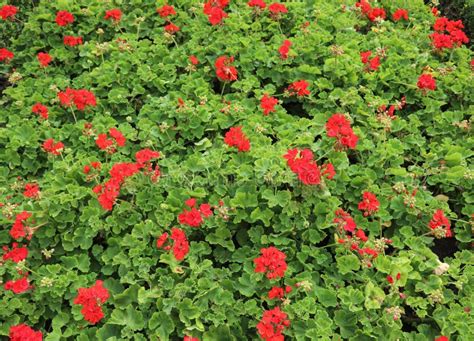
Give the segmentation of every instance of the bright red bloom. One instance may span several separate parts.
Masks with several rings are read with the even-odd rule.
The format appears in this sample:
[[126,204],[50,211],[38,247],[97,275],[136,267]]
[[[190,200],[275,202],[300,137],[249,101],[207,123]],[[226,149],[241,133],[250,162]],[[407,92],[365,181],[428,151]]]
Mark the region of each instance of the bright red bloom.
[[444,231],[444,237],[452,237],[451,225],[448,219],[444,214],[443,210],[439,209],[433,214],[431,221],[430,219],[429,225],[430,229]]
[[100,170],[101,168],[101,163],[99,162],[91,162],[90,165],[88,165],[84,166],[83,171],[85,174],[89,174],[91,170],[91,167],[97,170]]
[[237,70],[234,66],[230,65],[234,62],[234,57],[232,57],[222,56],[217,58],[215,62],[216,74],[219,79],[223,81],[234,81],[238,79],[237,72]]
[[274,287],[270,288],[272,289],[268,292],[268,298],[271,299],[275,299],[275,298],[279,299],[283,299],[285,292],[283,288],[274,286]]
[[19,294],[24,292],[27,291],[32,288],[29,283],[28,276],[25,276],[20,279],[7,281],[4,286],[5,290],[10,290],[14,292],[15,294]]
[[103,285],[103,281],[97,280],[94,286],[87,288],[78,288],[78,294],[72,303],[78,304],[83,306],[81,313],[84,317],[84,319],[94,325],[100,321],[104,316],[101,305],[107,301],[109,297],[109,293],[107,289]]
[[1,48],[0,51],[0,62],[8,62],[12,59],[14,58],[14,53],[5,48]]
[[306,88],[308,88],[309,84],[306,80],[299,80],[301,81],[296,81],[291,84],[288,88],[288,92],[289,91],[291,95],[296,95],[302,97],[310,94],[310,91]]
[[42,146],[44,150],[45,151],[53,155],[60,155],[60,154],[64,148],[64,144],[61,142],[55,142],[54,139],[51,138],[45,141],[44,140],[43,146]]
[[358,204],[358,209],[362,211],[363,211],[364,216],[368,216],[373,214],[379,210],[380,203],[379,202],[375,194],[374,194],[370,192],[364,192],[362,201]]
[[121,10],[116,8],[117,9],[108,10],[105,12],[105,16],[104,19],[107,20],[112,20],[116,23],[117,23],[121,20],[122,12]]
[[372,53],[372,51],[366,51],[364,52],[360,52],[360,55],[362,63],[367,64],[369,61],[369,59]]
[[14,223],[10,231],[11,238],[18,239],[22,237],[26,237],[28,228],[24,225],[24,221],[31,217],[31,213],[24,211],[16,215]]
[[288,58],[288,54],[290,50],[292,43],[290,40],[284,40],[284,41],[278,50],[282,59],[286,59]]
[[368,238],[363,230],[359,229],[358,229],[355,234],[355,236],[359,239],[364,242],[368,241]]
[[176,12],[173,6],[169,5],[164,5],[156,10],[160,17],[165,18],[172,15],[176,15]]
[[77,37],[71,36],[64,36],[63,41],[64,45],[73,47],[78,45],[82,45],[83,44],[83,40],[82,37],[78,36]]
[[66,88],[66,90],[58,93],[58,97],[60,101],[63,106],[70,106],[73,102],[77,109],[81,111],[85,110],[86,107],[89,106],[95,107],[97,104],[96,99],[93,93],[87,90],[83,89],[75,90],[70,88]]
[[107,152],[111,153],[115,152],[114,143],[114,141],[110,139],[107,138],[107,134],[98,134],[98,136],[95,142],[98,147],[102,150],[106,150]]
[[211,205],[207,204],[208,203],[204,203],[200,205],[199,210],[202,215],[207,218],[208,217],[210,217],[213,213],[211,209]]
[[357,227],[356,223],[350,215],[350,214],[341,209],[337,209],[335,212],[335,219],[332,221],[336,224],[337,224],[340,229],[348,232],[353,233]]
[[361,12],[366,15],[372,10],[372,9],[371,5],[366,1],[368,0],[361,0],[355,4],[356,7],[361,9]]
[[52,58],[48,53],[40,52],[39,52],[37,56],[37,58],[42,67],[47,67],[52,60]]
[[191,208],[195,206],[196,204],[196,200],[195,198],[191,198],[185,201],[185,205]]
[[366,65],[366,71],[376,71],[380,65],[380,57],[378,56],[373,57],[375,58],[369,59],[372,54],[372,51],[366,51],[364,52],[360,52],[361,61]]
[[271,14],[275,15],[279,15],[281,13],[288,13],[288,10],[284,4],[277,3],[273,3],[268,6],[268,10],[269,10]]
[[199,64],[199,61],[197,57],[193,55],[192,55],[190,56],[189,57],[189,61],[192,63],[190,64],[197,65]]
[[392,284],[394,283],[393,277],[391,275],[387,275],[386,278],[389,283]]
[[121,147],[125,146],[126,142],[126,138],[124,136],[118,129],[114,128],[110,128],[109,130],[109,134],[115,141],[117,145]]
[[250,142],[249,140],[243,132],[241,126],[236,126],[238,127],[233,127],[225,134],[224,141],[228,146],[238,148],[238,150],[242,152],[246,152],[250,150]]
[[386,19],[386,13],[384,9],[382,8],[372,8],[367,14],[368,19],[373,22],[377,20],[382,20]]
[[67,11],[58,11],[56,17],[55,22],[56,20],[57,25],[62,26],[68,26],[66,25],[71,24],[74,22],[74,18],[73,14]]
[[36,198],[38,197],[40,193],[40,189],[38,184],[30,183],[26,183],[25,186],[23,194],[25,197],[32,198]]
[[18,10],[17,7],[9,5],[5,5],[0,8],[0,18],[3,18],[1,19],[6,20],[10,18],[13,19]]
[[266,341],[283,341],[284,337],[282,333],[284,329],[289,327],[290,322],[287,318],[287,314],[281,311],[279,307],[275,307],[274,309],[270,310],[264,311],[262,319],[256,326],[259,334],[262,339]]
[[18,243],[14,242],[13,244],[12,242],[12,247],[11,251],[7,246],[2,247],[5,252],[3,255],[3,260],[6,261],[10,259],[11,260],[16,263],[18,263],[21,261],[26,259],[28,255],[28,249],[25,247],[18,247]]
[[269,113],[274,112],[275,112],[275,108],[274,108],[278,103],[278,99],[270,96],[266,94],[260,99],[260,106],[263,110],[263,113],[266,117]]
[[203,219],[200,212],[195,208],[191,208],[191,210],[187,211],[189,210],[184,209],[182,213],[178,215],[178,219],[179,223],[193,227],[199,227],[203,221]]
[[199,341],[199,339],[191,336],[184,336],[183,341]]
[[292,149],[287,152],[283,157],[287,160],[287,164],[294,173],[298,175],[298,177],[304,184],[309,185],[316,185],[320,184],[321,176],[320,169],[317,164],[313,159],[313,153],[308,149],[299,150],[297,149]]
[[135,157],[137,164],[142,165],[143,165],[153,159],[160,157],[160,153],[156,151],[151,150],[147,148],[146,148],[136,152]]
[[431,10],[431,11],[434,17],[435,15],[435,17],[439,16],[439,10],[435,7],[434,6]]
[[166,232],[164,233],[158,238],[156,243],[157,247],[158,248],[162,248],[164,244],[165,244],[167,240],[169,235]]
[[375,71],[377,70],[380,65],[380,58],[381,57],[377,56],[373,58],[372,58],[369,63],[368,66],[370,70]]
[[326,131],[328,137],[333,137],[337,138],[338,148],[346,148],[355,149],[358,141],[358,137],[354,133],[351,127],[350,123],[343,114],[336,113],[330,117],[326,125]]
[[36,103],[32,108],[32,112],[40,116],[44,119],[48,119],[48,108],[40,103]]
[[436,49],[441,50],[445,48],[453,48],[453,41],[450,35],[434,32],[429,36],[432,41],[432,44]]
[[203,11],[208,17],[208,21],[214,26],[220,24],[224,19],[228,17],[228,15],[223,9],[227,6],[228,2],[227,0],[223,1],[211,0],[204,4],[204,8]]
[[169,33],[172,34],[173,34],[180,31],[180,28],[176,25],[172,23],[168,23],[170,24],[164,26],[164,30]]
[[264,9],[266,7],[266,3],[262,0],[252,0],[248,1],[247,5],[251,7],[259,7],[260,9]]
[[437,338],[436,337],[435,341],[449,341],[449,338],[445,336],[441,336]]
[[9,335],[10,341],[42,341],[43,336],[41,331],[36,331],[28,326],[24,324],[18,324],[20,325],[11,326],[9,331]]
[[463,44],[467,44],[469,41],[469,39],[465,33],[461,30],[454,30],[450,32],[450,36],[453,42],[454,43],[458,46],[460,46]]
[[408,11],[405,9],[398,9],[393,13],[392,17],[394,21],[398,21],[403,19],[404,20],[408,20]]
[[435,90],[436,88],[436,80],[429,74],[422,74],[421,76],[420,74],[417,84],[418,88],[424,91],[429,90]]
[[287,264],[285,260],[287,255],[272,246],[268,248],[263,248],[260,250],[261,256],[255,259],[254,258],[255,270],[253,270],[257,273],[266,273],[266,277],[269,279],[277,279],[283,277],[287,268]]
[[188,253],[189,251],[189,244],[185,233],[183,230],[176,228],[172,228],[171,233],[171,237],[170,237],[173,241],[173,245],[172,250],[176,260],[180,261],[183,260]]
[[333,178],[336,174],[334,167],[332,163],[326,163],[321,167],[322,173],[322,175],[327,177],[327,179],[332,180]]

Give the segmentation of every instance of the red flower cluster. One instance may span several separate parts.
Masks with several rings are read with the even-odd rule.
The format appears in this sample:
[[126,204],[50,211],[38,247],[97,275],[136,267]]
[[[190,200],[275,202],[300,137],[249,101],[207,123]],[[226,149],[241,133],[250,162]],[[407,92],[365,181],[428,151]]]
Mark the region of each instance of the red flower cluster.
[[74,22],[74,18],[73,14],[67,11],[58,11],[55,20],[58,26],[68,26],[66,25],[71,24]]
[[290,95],[296,95],[300,97],[305,96],[310,94],[310,91],[306,88],[308,88],[309,84],[306,80],[299,80],[301,81],[296,81],[289,85],[287,89]]
[[14,17],[18,10],[17,7],[10,5],[5,5],[0,8],[0,18],[3,18],[1,19],[6,20],[10,18],[12,21],[14,18]]
[[275,19],[279,19],[279,18],[281,14],[288,13],[288,10],[284,4],[278,3],[273,3],[268,6],[268,9],[272,18]]
[[284,41],[280,47],[278,51],[279,51],[281,59],[286,59],[288,58],[288,54],[290,50],[292,43],[290,40],[284,40]]
[[287,268],[286,255],[273,246],[268,248],[261,248],[261,256],[255,259],[254,258],[255,270],[256,273],[266,273],[266,277],[269,279],[277,279],[283,277]]
[[266,7],[266,3],[262,0],[251,0],[246,4],[250,7],[254,7],[258,8],[263,9]]
[[31,234],[29,232],[29,228],[25,225],[24,224],[25,221],[32,216],[32,214],[28,212],[24,211],[16,215],[14,223],[10,231],[10,234],[12,238],[17,239],[27,236],[27,230],[28,232],[28,239],[31,238]]
[[74,299],[73,304],[78,304],[83,306],[81,313],[84,317],[84,319],[94,325],[100,321],[104,316],[101,305],[106,302],[109,297],[109,293],[107,289],[103,287],[103,281],[97,280],[94,286],[87,288],[79,288],[77,297]]
[[40,116],[44,119],[48,119],[48,108],[42,104],[40,103],[36,103],[32,108],[32,112]]
[[250,142],[249,140],[244,133],[241,126],[236,126],[238,127],[233,127],[229,129],[229,131],[225,134],[224,141],[228,146],[238,148],[238,150],[242,152],[246,152],[250,150]]
[[337,149],[342,149],[346,148],[355,149],[358,141],[358,137],[354,133],[351,127],[350,123],[343,114],[336,113],[330,117],[326,125],[326,132],[328,137],[335,137],[337,140]]
[[192,55],[190,57],[189,55],[189,60],[193,66],[194,64],[195,66],[199,64],[199,60],[196,56]]
[[73,47],[78,45],[82,45],[83,44],[83,40],[82,37],[78,36],[77,37],[73,36],[64,36],[63,41],[64,45]]
[[278,99],[270,96],[266,94],[260,99],[260,106],[263,110],[263,113],[266,117],[269,113],[274,112],[275,112],[275,108],[274,108],[278,103]]
[[52,60],[52,58],[48,53],[40,52],[39,52],[37,56],[37,58],[39,62],[42,67],[47,67]]
[[362,201],[358,203],[358,209],[362,211],[364,216],[369,216],[373,214],[379,210],[380,203],[379,202],[375,194],[374,194],[370,192],[364,192]]
[[228,14],[224,11],[225,7],[229,4],[229,0],[208,0],[204,5],[203,11],[208,17],[209,22],[214,26],[220,24],[224,19],[228,17]]
[[404,96],[400,101],[393,105],[390,105],[388,109],[386,105],[381,105],[377,110],[380,114],[384,114],[390,117],[392,120],[396,118],[395,113],[395,111],[398,111],[403,109],[403,108],[406,104],[406,97]]
[[445,336],[441,336],[437,338],[436,337],[435,341],[449,341],[449,338]]
[[448,219],[444,214],[443,210],[439,209],[433,214],[431,221],[430,219],[429,225],[430,229],[432,229],[435,236],[438,237],[445,237],[447,238],[452,237],[451,225]]
[[219,79],[223,81],[234,81],[238,79],[237,73],[237,69],[233,66],[230,64],[234,62],[234,57],[232,57],[222,56],[217,58],[215,62],[216,74]]
[[168,23],[170,24],[164,26],[164,30],[168,33],[172,34],[176,33],[180,31],[180,27],[172,23]]
[[38,184],[30,183],[26,183],[24,189],[23,195],[28,198],[38,198],[40,194],[40,189]]
[[289,327],[290,322],[287,318],[287,314],[281,311],[279,307],[276,307],[272,309],[265,311],[261,320],[257,325],[257,329],[260,336],[263,340],[268,341],[283,341],[285,337],[281,334],[285,329]]
[[271,288],[271,289],[268,293],[268,298],[271,299],[280,299],[280,300],[284,298],[284,296],[292,291],[292,287],[291,286],[287,286],[284,288],[275,286]]
[[10,290],[14,292],[15,294],[19,294],[27,291],[33,287],[30,284],[28,279],[28,275],[25,275],[25,276],[17,280],[11,280],[6,282],[4,286],[5,290]]
[[313,160],[314,156],[311,150],[307,149],[300,150],[296,149],[290,149],[283,157],[287,160],[287,164],[294,173],[298,175],[298,177],[303,184],[310,185],[316,185],[320,184],[321,180],[321,171],[315,160]]
[[10,341],[42,341],[43,336],[41,331],[36,331],[24,324],[18,324],[20,325],[15,325],[10,327],[9,334]]
[[92,166],[92,169],[100,170],[101,168],[101,163],[99,162],[91,162],[90,165],[85,165],[83,169],[84,174],[86,174],[86,175],[90,173]]
[[168,250],[172,249],[174,257],[179,261],[183,260],[189,251],[189,243],[187,239],[186,235],[184,231],[178,228],[172,228],[170,238],[173,242],[172,246],[168,245],[164,246],[164,245],[168,240],[169,234],[165,232],[158,238],[156,243],[158,248],[163,248],[164,250]]
[[335,212],[335,218],[333,221],[337,226],[341,235],[343,231],[353,233],[357,227],[356,223],[350,215],[350,214],[341,209],[337,209]]
[[73,102],[78,110],[83,111],[87,106],[91,106],[95,107],[97,103],[96,104],[96,99],[93,93],[87,90],[83,89],[76,90],[74,89],[68,88],[64,91],[58,93],[58,97],[60,101],[63,106],[71,106]]
[[165,18],[172,15],[176,15],[176,12],[173,6],[169,5],[164,5],[156,10],[160,17]]
[[106,133],[99,134],[95,142],[99,149],[104,150],[108,153],[111,154],[115,153],[117,147],[123,147],[126,143],[126,139],[120,131],[115,128],[109,128],[109,134],[113,139],[108,139]]
[[196,199],[190,198],[184,203],[191,209],[189,210],[184,209],[182,213],[178,215],[178,220],[180,224],[187,225],[191,227],[199,227],[202,223],[204,218],[210,217],[213,213],[210,205],[206,203],[200,205],[199,209],[196,208]]
[[116,8],[117,9],[108,10],[105,12],[105,16],[104,19],[107,20],[111,20],[115,23],[121,22],[120,21],[122,16],[122,12],[120,9]]
[[436,90],[436,80],[429,74],[423,74],[419,76],[418,80],[417,85],[419,89],[425,92],[428,90]]
[[372,22],[376,21],[377,20],[385,20],[386,18],[386,13],[384,9],[382,8],[372,8],[368,1],[366,0],[362,0],[356,3],[356,7],[361,9],[362,14],[363,14]]
[[409,20],[408,13],[409,12],[405,9],[397,9],[392,15],[392,19],[396,22],[402,20]]
[[12,59],[14,58],[14,53],[5,48],[1,48],[0,51],[0,62],[8,62]]
[[200,339],[196,338],[189,336],[184,336],[183,341],[200,341],[198,340]]
[[365,70],[368,71],[375,71],[379,68],[380,64],[380,57],[376,56],[370,59],[371,54],[372,56],[372,51],[368,51],[364,52],[360,52],[360,55],[362,63],[365,64]]
[[42,146],[45,151],[53,155],[60,155],[62,151],[64,148],[64,144],[61,142],[55,142],[54,139],[51,138],[44,141],[43,146]]
[[432,33],[430,36],[433,45],[437,50],[441,50],[445,48],[449,48],[458,47],[469,42],[469,39],[463,30],[464,26],[461,20],[452,21],[444,17],[439,17],[433,25],[433,29],[437,32]]
[[19,245],[18,243],[14,242],[11,249],[8,248],[8,246],[3,246],[3,251],[5,252],[2,257],[4,261],[11,260],[16,263],[17,263],[26,259],[28,255],[28,249],[25,247],[18,247]]

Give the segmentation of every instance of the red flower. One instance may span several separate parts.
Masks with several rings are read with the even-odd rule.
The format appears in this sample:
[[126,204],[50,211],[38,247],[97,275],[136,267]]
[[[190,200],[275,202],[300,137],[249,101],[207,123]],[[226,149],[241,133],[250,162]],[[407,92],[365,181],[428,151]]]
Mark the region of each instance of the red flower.
[[190,64],[197,65],[199,64],[199,61],[197,57],[193,55],[192,55],[190,56],[189,57],[189,61],[192,63]]
[[301,81],[297,81],[293,82],[288,88],[288,92],[289,91],[291,95],[296,95],[301,97],[310,94],[310,91],[306,88],[310,85],[309,84],[308,82],[304,80],[299,80]]
[[259,7],[260,9],[264,9],[266,7],[266,3],[262,0],[252,0],[248,1],[247,5],[251,7]]
[[220,24],[224,19],[228,17],[228,14],[222,9],[227,6],[228,2],[229,1],[221,1],[211,0],[204,4],[204,8],[203,11],[208,17],[208,21],[214,26]]
[[24,225],[24,221],[31,217],[31,213],[24,211],[19,214],[16,215],[14,223],[10,231],[11,238],[18,239],[22,237],[25,237],[27,232],[28,227]]
[[445,48],[453,48],[453,41],[450,35],[438,33],[436,32],[434,33],[433,33],[429,36],[432,41],[432,44],[436,49],[441,50]]
[[55,22],[56,20],[57,25],[62,26],[67,26],[68,24],[72,24],[74,21],[74,15],[67,11],[58,11],[56,17]]
[[234,57],[232,57],[222,56],[217,58],[215,62],[216,74],[219,79],[223,81],[234,81],[238,79],[237,75],[237,71],[235,67],[230,64],[234,62]]
[[332,180],[333,178],[336,174],[334,167],[332,163],[327,163],[323,165],[321,169],[322,169],[322,175],[326,176],[328,178],[326,179]]
[[115,141],[117,145],[121,147],[125,146],[126,142],[126,138],[123,135],[118,129],[114,128],[110,128],[109,130],[109,134]]
[[166,242],[168,238],[168,233],[164,232],[166,233],[164,233],[158,238],[156,243],[157,247],[158,248],[162,248],[163,246]]
[[249,140],[243,132],[241,126],[236,126],[238,127],[233,127],[225,134],[224,141],[228,146],[238,148],[238,150],[242,152],[246,152],[250,150],[250,142]]
[[95,107],[97,103],[96,104],[96,99],[93,93],[87,90],[83,89],[75,90],[70,88],[66,88],[65,92],[59,92],[58,97],[60,101],[63,106],[70,106],[72,101],[77,109],[81,111],[85,110],[86,106],[91,106]]
[[281,13],[287,13],[288,11],[288,10],[284,4],[277,3],[273,3],[268,6],[268,10],[269,10],[271,14],[276,16],[280,14]]
[[156,10],[160,17],[165,18],[172,15],[176,15],[176,12],[173,6],[169,5],[164,5]]
[[435,90],[436,88],[436,80],[429,74],[422,74],[421,76],[420,74],[417,84],[418,88],[424,91],[429,90]]
[[32,112],[36,114],[41,116],[44,119],[48,119],[48,108],[40,103],[36,103],[32,108]]
[[180,229],[176,228],[172,228],[171,233],[171,238],[173,241],[173,245],[172,250],[176,260],[180,261],[183,260],[188,253],[189,251],[189,244],[184,231]]
[[198,340],[200,339],[196,338],[189,336],[184,336],[183,341],[200,341]]
[[287,318],[287,314],[281,311],[279,307],[276,307],[271,310],[266,310],[263,314],[262,320],[256,326],[259,334],[262,339],[266,341],[283,341],[284,337],[282,333],[284,329],[289,327],[290,322]]
[[290,50],[290,48],[292,44],[290,40],[285,40],[282,44],[279,49],[280,56],[282,59],[286,59],[288,58],[288,54]]
[[445,336],[441,336],[437,338],[436,337],[435,341],[449,341],[449,338]]
[[73,47],[78,45],[82,45],[83,44],[83,40],[82,37],[78,36],[79,37],[69,36],[64,36],[63,41],[64,45]]
[[386,19],[386,13],[384,9],[382,8],[372,8],[367,14],[368,19],[373,22],[377,20],[382,20]]
[[279,299],[283,299],[285,294],[286,293],[290,293],[292,290],[291,286],[286,286],[284,290],[284,288],[274,286],[271,289],[268,293],[268,298],[271,299],[275,299],[275,298]]
[[39,52],[37,56],[37,58],[42,67],[47,67],[52,60],[52,58],[48,53],[40,52]]
[[78,288],[78,294],[72,303],[78,304],[83,306],[81,313],[84,317],[84,319],[94,325],[100,321],[104,316],[101,305],[107,301],[109,297],[109,293],[107,289],[103,287],[103,281],[97,280],[94,286],[87,288]]
[[113,153],[115,152],[114,141],[110,139],[107,138],[107,134],[98,134],[98,136],[95,142],[98,147],[102,150],[105,150],[109,153]]
[[12,52],[5,48],[1,48],[0,51],[0,62],[9,62],[14,56],[13,52]]
[[64,144],[61,142],[55,142],[54,139],[51,138],[43,142],[43,149],[47,152],[53,155],[60,155],[60,154],[64,148]]
[[365,52],[360,52],[360,55],[362,63],[367,64],[369,61],[369,59],[372,53],[372,51],[367,51]]
[[107,10],[105,13],[105,15],[104,19],[107,20],[112,20],[116,23],[117,23],[121,20],[122,12],[120,9],[113,9],[111,10]]
[[180,31],[180,28],[174,24],[172,23],[167,24],[169,25],[164,26],[164,30],[169,33],[172,34],[173,34]]
[[437,17],[439,14],[439,12],[437,8],[435,7],[434,6],[431,10],[431,11],[433,15],[433,16]]
[[358,141],[358,137],[354,133],[350,125],[350,123],[343,114],[336,113],[330,117],[326,125],[326,131],[328,137],[333,137],[337,138],[337,147],[342,149],[346,147],[351,149],[355,149]]
[[287,159],[287,163],[290,168],[298,177],[304,184],[309,185],[316,185],[320,184],[321,176],[320,169],[317,164],[313,159],[313,153],[308,149],[301,150],[296,149],[292,149],[287,152],[283,157]]
[[3,251],[5,251],[3,258],[4,261],[11,260],[16,263],[18,263],[26,259],[28,255],[28,249],[25,247],[18,247],[18,243],[14,242],[13,244],[12,242],[12,248],[11,250],[6,246],[3,247]]
[[191,198],[185,201],[185,205],[191,208],[195,206],[196,204],[196,200],[195,198]]
[[368,238],[363,230],[359,229],[358,229],[355,234],[355,236],[359,239],[364,242],[368,241]]
[[192,208],[192,209],[188,211],[188,210],[184,209],[182,213],[178,215],[178,219],[179,223],[193,227],[199,227],[203,221],[201,214],[196,208]]
[[23,194],[25,197],[32,198],[38,198],[40,193],[40,189],[38,184],[28,183],[24,185],[25,186]]
[[25,276],[20,279],[12,281],[12,280],[6,282],[4,286],[5,290],[10,290],[14,292],[15,294],[19,294],[24,292],[27,291],[32,288],[29,283],[28,276]]
[[9,5],[5,5],[0,8],[0,18],[4,19],[2,20],[6,20],[9,18],[13,19],[18,10],[17,7]]
[[43,336],[41,331],[36,331],[24,324],[18,324],[20,325],[15,325],[10,327],[9,334],[10,341],[42,341]]
[[272,246],[268,248],[261,248],[261,256],[255,259],[254,258],[255,270],[256,273],[266,273],[266,277],[269,279],[277,279],[283,277],[287,268],[286,260],[286,255],[280,251],[276,248]]
[[200,205],[199,210],[202,215],[207,218],[208,217],[210,217],[213,213],[209,204],[204,203]]
[[278,99],[265,94],[260,100],[260,106],[263,110],[263,113],[266,117],[269,113],[274,112],[275,112],[275,108],[274,108],[278,103]]
[[405,9],[398,9],[393,13],[392,17],[394,21],[398,21],[402,19],[406,20],[410,19],[408,17],[408,11]]
[[368,0],[361,0],[355,4],[356,7],[361,9],[361,12],[366,15],[372,10],[371,5],[366,1]]
[[439,209],[433,214],[431,221],[430,219],[429,225],[430,229],[444,232],[444,237],[452,237],[451,225],[448,219],[444,214],[443,210]]
[[381,57],[377,56],[371,59],[369,59],[372,53],[372,51],[368,51],[364,52],[361,52],[360,55],[362,63],[364,63],[366,66],[366,71],[376,71],[380,65],[380,58]]
[[151,160],[160,157],[160,153],[156,151],[151,150],[147,148],[146,148],[136,152],[135,157],[137,164],[142,165],[146,164],[147,163]]
[[355,222],[352,217],[348,213],[341,209],[337,209],[335,212],[335,219],[332,221],[336,224],[337,224],[339,229],[352,233],[354,232],[357,227],[357,226]]
[[363,195],[363,199],[358,205],[358,209],[362,211],[363,211],[364,216],[368,216],[371,215],[379,210],[380,203],[379,202],[377,198],[374,193],[368,192],[364,192]]

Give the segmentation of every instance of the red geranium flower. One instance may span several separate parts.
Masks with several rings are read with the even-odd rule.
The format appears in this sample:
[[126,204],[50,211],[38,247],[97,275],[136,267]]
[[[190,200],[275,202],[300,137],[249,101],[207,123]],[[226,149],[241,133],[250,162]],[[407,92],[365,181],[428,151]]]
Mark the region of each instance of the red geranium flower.
[[15,325],[10,327],[9,331],[9,335],[10,341],[42,341],[43,336],[41,331],[36,331],[28,326],[24,324],[18,324],[20,325]]
[[41,116],[44,119],[48,119],[48,108],[40,103],[36,103],[32,108],[32,112],[36,114]]
[[53,155],[60,155],[60,154],[64,148],[64,144],[61,142],[55,142],[54,139],[51,138],[44,141],[43,145],[43,149],[47,152]]
[[173,6],[169,5],[164,5],[156,10],[160,17],[165,18],[172,15],[176,15],[176,12]]
[[176,228],[172,228],[170,237],[173,241],[173,245],[172,250],[176,260],[180,261],[183,260],[188,253],[189,251],[189,243],[186,236],[185,232],[183,230]]
[[82,305],[81,313],[84,317],[84,319],[94,325],[100,321],[104,316],[101,305],[107,301],[109,297],[109,293],[107,289],[103,285],[103,281],[97,280],[94,286],[87,288],[78,288],[78,294],[72,303]]
[[178,219],[179,223],[193,227],[199,227],[203,221],[203,219],[200,212],[195,208],[191,208],[191,210],[187,211],[189,210],[184,209],[182,213],[178,215]]
[[28,249],[25,247],[18,247],[18,243],[14,242],[13,244],[12,242],[12,248],[11,250],[6,246],[3,247],[3,251],[5,252],[2,257],[4,261],[11,260],[16,263],[18,263],[26,259],[28,255]]
[[284,40],[284,41],[278,50],[282,59],[286,59],[288,58],[288,54],[290,50],[290,48],[292,44],[290,40]]
[[418,88],[426,92],[428,90],[435,90],[436,88],[436,80],[429,74],[421,74],[419,78],[417,84]]
[[364,216],[368,216],[371,215],[379,210],[380,203],[379,202],[377,198],[374,193],[368,192],[364,192],[363,195],[363,199],[358,205],[358,209],[362,211],[363,211]]
[[14,53],[5,48],[1,48],[0,51],[0,62],[8,62],[12,59],[14,58]]
[[5,290],[10,290],[14,292],[15,294],[19,294],[27,291],[32,288],[29,283],[28,276],[26,275],[20,279],[7,281],[4,286]]
[[264,9],[266,7],[266,3],[262,0],[252,0],[248,1],[247,5],[251,7],[259,7],[260,9]]
[[16,14],[18,10],[17,7],[9,5],[5,5],[0,8],[0,18],[2,18],[4,20],[10,19],[13,20],[15,15]]
[[171,34],[173,34],[180,31],[180,28],[176,25],[172,23],[167,24],[169,25],[164,26],[164,30],[167,32]]
[[330,117],[326,125],[326,131],[328,137],[335,137],[337,140],[337,149],[342,149],[346,148],[355,149],[358,141],[358,137],[354,133],[351,127],[350,123],[343,114],[336,113]]
[[266,273],[266,277],[269,279],[277,279],[283,277],[287,268],[286,260],[286,255],[275,247],[272,246],[268,248],[263,248],[260,250],[261,256],[255,259],[254,258],[255,270],[256,273]]
[[160,157],[160,153],[156,151],[151,150],[147,148],[146,148],[136,152],[135,157],[137,164],[142,165],[146,164],[147,163],[151,160]]
[[64,45],[73,47],[78,45],[82,45],[83,44],[83,40],[82,37],[78,36],[79,37],[69,36],[64,36],[64,37],[63,41]]
[[246,152],[250,150],[250,142],[249,140],[243,132],[242,127],[238,126],[237,127],[233,127],[225,134],[224,141],[228,146],[238,148],[238,150],[242,152]]
[[105,12],[105,16],[104,19],[107,20],[112,20],[116,23],[120,22],[122,14],[122,12],[121,10],[116,8],[117,9],[108,10]]
[[448,219],[444,214],[443,210],[439,209],[433,214],[431,221],[430,219],[429,225],[430,229],[437,231],[441,231],[440,236],[443,237],[452,237],[451,225]]
[[47,67],[52,60],[52,58],[48,53],[40,52],[39,52],[37,56],[37,58],[42,67]]
[[77,109],[81,111],[85,110],[86,107],[90,106],[95,107],[97,103],[95,97],[93,93],[87,90],[83,89],[75,90],[70,88],[66,88],[65,92],[59,92],[58,97],[60,101],[63,106],[70,106],[73,102]]
[[335,219],[332,221],[339,226],[337,227],[342,231],[343,230],[348,232],[353,233],[357,227],[356,223],[350,215],[350,214],[341,209],[337,209],[335,212]]
[[392,17],[394,21],[398,21],[403,19],[404,20],[408,20],[408,11],[405,9],[398,9],[393,13]]
[[237,70],[234,66],[230,65],[234,62],[234,57],[232,57],[222,56],[217,58],[215,62],[216,74],[219,79],[223,81],[234,81],[238,79],[237,72]]
[[23,195],[26,197],[31,198],[38,198],[40,193],[40,189],[38,184],[30,183],[26,183],[28,184],[25,184]]
[[372,8],[367,14],[368,19],[373,22],[377,20],[382,20],[386,19],[386,13],[384,9],[382,8]]
[[189,57],[189,61],[192,63],[190,64],[197,65],[199,64],[199,61],[197,57],[193,55],[192,55],[190,56]]
[[56,17],[55,22],[56,20],[57,25],[62,26],[68,26],[66,25],[71,24],[74,22],[74,18],[73,14],[67,11],[58,11]]
[[266,117],[269,113],[274,112],[275,112],[275,105],[279,104],[278,103],[278,99],[270,96],[266,94],[260,99],[260,106],[263,110],[263,113]]
[[310,85],[309,84],[306,80],[299,80],[301,81],[296,81],[291,84],[290,85],[287,90],[289,91],[290,95],[296,95],[300,97],[305,96],[310,94],[310,91],[306,88]]
[[257,329],[260,336],[263,340],[268,341],[283,341],[284,337],[282,334],[283,330],[289,327],[290,322],[287,318],[287,314],[281,311],[279,307],[272,308],[274,309],[264,311],[262,319],[257,325]]
[[280,14],[289,12],[288,11],[288,10],[284,4],[278,3],[273,3],[268,6],[269,13],[270,12],[273,18],[278,18]]

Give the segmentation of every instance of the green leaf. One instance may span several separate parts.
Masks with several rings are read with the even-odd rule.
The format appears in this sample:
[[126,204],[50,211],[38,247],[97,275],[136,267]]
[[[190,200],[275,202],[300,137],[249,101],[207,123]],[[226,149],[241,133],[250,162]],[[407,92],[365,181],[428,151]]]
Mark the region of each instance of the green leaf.
[[340,273],[344,275],[353,271],[357,271],[360,267],[360,263],[359,259],[356,255],[350,254],[351,255],[346,255],[337,257],[337,266],[339,270]]
[[131,305],[129,305],[126,310],[114,309],[108,322],[110,324],[114,324],[119,325],[126,326],[132,330],[137,331],[135,330],[140,330],[144,328],[144,320],[143,315],[140,311],[136,309]]
[[337,300],[336,296],[335,291],[327,289],[320,287],[315,287],[315,293],[318,299],[324,307],[335,307],[337,304]]

